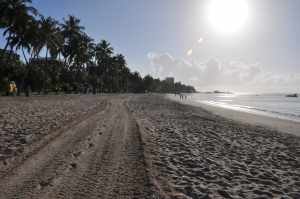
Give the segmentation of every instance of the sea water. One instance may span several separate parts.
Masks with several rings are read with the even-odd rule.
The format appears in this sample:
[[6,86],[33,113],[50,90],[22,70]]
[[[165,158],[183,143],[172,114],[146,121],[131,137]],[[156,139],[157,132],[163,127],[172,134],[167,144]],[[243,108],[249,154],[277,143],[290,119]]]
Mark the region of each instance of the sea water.
[[208,104],[208,105],[230,109],[238,111],[246,112],[274,117],[284,119],[300,122],[300,97],[286,97],[286,94],[233,94],[211,93],[198,93],[192,94],[189,98],[190,100],[204,104]]

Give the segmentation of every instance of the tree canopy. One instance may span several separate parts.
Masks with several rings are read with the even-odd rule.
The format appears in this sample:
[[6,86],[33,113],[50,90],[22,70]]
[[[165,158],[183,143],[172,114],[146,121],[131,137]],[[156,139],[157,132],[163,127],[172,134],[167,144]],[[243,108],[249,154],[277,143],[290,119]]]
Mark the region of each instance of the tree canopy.
[[[5,46],[0,51],[0,92],[5,92],[7,86],[10,81],[15,81],[17,85],[19,93],[31,91],[41,93],[54,92],[81,93],[94,92],[92,93],[105,92],[113,93],[120,92],[132,92],[136,93],[153,92],[195,92],[195,88],[183,84],[179,82],[174,82],[174,78],[168,78],[164,80],[156,79],[149,75],[143,77],[136,71],[132,72],[128,66],[124,55],[115,53],[114,49],[108,41],[102,40],[98,43],[85,32],[85,28],[81,25],[81,21],[77,17],[70,15],[63,19],[61,23],[50,16],[46,17],[39,13],[31,4],[31,0],[0,0],[0,27],[3,31],[3,36],[6,41]],[[24,62],[20,58],[17,52],[21,52]]]

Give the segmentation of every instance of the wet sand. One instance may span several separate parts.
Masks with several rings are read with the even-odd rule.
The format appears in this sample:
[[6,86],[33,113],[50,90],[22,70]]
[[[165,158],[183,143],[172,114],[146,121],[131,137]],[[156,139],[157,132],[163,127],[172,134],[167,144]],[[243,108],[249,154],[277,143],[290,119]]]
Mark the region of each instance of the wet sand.
[[188,99],[186,100],[180,100],[179,97],[175,97],[172,95],[167,95],[168,98],[184,104],[192,105],[198,107],[200,107],[214,114],[233,120],[249,124],[262,126],[283,132],[289,133],[295,135],[300,136],[300,122],[284,119],[263,115],[247,112],[246,112],[220,107],[215,106],[193,101]]

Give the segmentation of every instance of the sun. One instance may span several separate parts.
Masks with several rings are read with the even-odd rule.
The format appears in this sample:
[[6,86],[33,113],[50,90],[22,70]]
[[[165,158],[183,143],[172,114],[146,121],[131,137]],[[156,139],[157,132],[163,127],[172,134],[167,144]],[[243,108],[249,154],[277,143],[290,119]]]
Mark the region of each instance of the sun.
[[217,32],[228,34],[238,32],[245,24],[248,19],[249,11],[249,7],[246,1],[247,0],[211,0],[209,4],[208,5],[208,19],[210,23]]

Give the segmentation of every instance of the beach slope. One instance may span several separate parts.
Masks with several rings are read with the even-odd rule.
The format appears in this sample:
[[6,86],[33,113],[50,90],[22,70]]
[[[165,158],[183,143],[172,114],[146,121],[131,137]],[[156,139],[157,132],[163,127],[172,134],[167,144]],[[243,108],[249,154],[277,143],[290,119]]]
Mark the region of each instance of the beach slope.
[[161,96],[154,96],[135,97],[135,99],[130,101],[130,106],[141,127],[147,155],[151,159],[150,164],[152,168],[152,176],[163,191],[172,198],[282,198],[300,198],[300,138],[295,136],[266,128],[233,121],[213,114],[201,108],[178,103]]
[[173,199],[204,198],[300,198],[300,138],[295,136],[266,128],[238,122],[215,115],[201,108],[182,104],[166,99],[164,95],[147,94],[143,95],[81,95],[47,96],[24,98],[0,98],[0,199],[19,198],[71,198],[103,198],[107,199],[160,198]]

